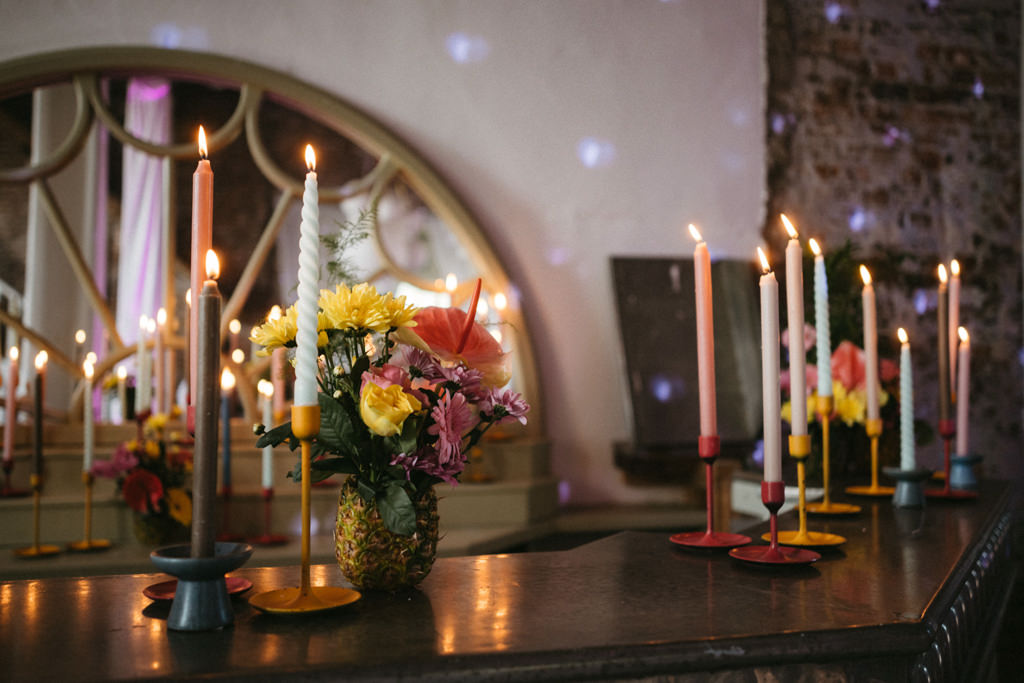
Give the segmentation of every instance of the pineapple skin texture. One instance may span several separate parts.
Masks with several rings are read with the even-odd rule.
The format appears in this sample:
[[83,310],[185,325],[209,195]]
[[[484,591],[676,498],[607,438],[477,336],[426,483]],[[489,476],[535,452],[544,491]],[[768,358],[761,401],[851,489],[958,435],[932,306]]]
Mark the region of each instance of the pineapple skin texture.
[[353,479],[349,477],[341,487],[336,524],[335,542],[336,558],[343,575],[357,589],[395,592],[415,587],[429,574],[436,556],[438,529],[437,497],[433,487],[413,501],[416,512],[416,531],[410,536],[397,535],[387,529],[375,504],[367,504],[358,491]]

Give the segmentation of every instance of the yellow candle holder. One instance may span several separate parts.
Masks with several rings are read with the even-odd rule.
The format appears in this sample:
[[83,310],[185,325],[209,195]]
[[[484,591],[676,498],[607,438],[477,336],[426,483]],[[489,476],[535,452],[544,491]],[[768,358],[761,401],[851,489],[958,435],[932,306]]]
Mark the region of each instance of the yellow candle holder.
[[830,444],[829,440],[830,420],[833,409],[833,396],[817,396],[816,409],[822,425],[822,453],[823,483],[823,500],[819,503],[814,503],[807,506],[808,512],[812,514],[835,515],[847,515],[859,513],[861,509],[858,505],[832,502],[830,498]]
[[13,552],[16,557],[27,559],[32,559],[50,556],[60,553],[61,549],[57,545],[39,544],[40,531],[41,477],[34,473],[30,477],[30,483],[33,494],[33,545],[28,547],[16,549]]
[[[778,543],[785,545],[811,547],[827,547],[839,545],[846,542],[846,538],[838,535],[825,532],[815,532],[807,530],[807,510],[805,490],[805,476],[806,460],[811,450],[811,444],[809,435],[789,435],[789,441],[790,455],[797,460],[798,488],[798,511],[799,527],[797,531],[781,531],[777,533]],[[770,541],[772,536],[769,532],[762,536],[763,540]]]
[[870,497],[888,497],[894,494],[896,488],[888,486],[879,486],[878,481],[878,445],[883,426],[882,420],[877,418],[865,420],[865,427],[866,433],[870,440],[871,464],[871,486],[850,486],[845,489],[847,494]]
[[93,475],[89,472],[83,472],[82,477],[85,488],[84,531],[83,540],[74,542],[68,544],[68,550],[75,552],[91,552],[107,550],[111,547],[111,542],[106,539],[92,539],[91,534],[92,506],[92,491],[94,479]]
[[312,613],[336,608],[356,601],[362,596],[359,592],[348,588],[328,586],[312,586],[310,579],[311,454],[313,438],[319,433],[320,410],[318,406],[292,406],[292,432],[301,442],[301,505],[302,525],[301,548],[301,573],[300,586],[268,591],[253,596],[249,601],[253,607],[267,613],[286,614]]

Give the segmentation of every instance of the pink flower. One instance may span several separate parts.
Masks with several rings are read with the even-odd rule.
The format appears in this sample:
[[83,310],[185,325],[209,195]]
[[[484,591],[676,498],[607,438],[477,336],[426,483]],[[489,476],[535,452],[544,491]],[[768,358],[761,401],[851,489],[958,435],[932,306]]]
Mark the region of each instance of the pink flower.
[[879,377],[881,382],[887,382],[895,379],[899,377],[899,368],[897,363],[889,359],[881,359],[879,363]]
[[116,449],[112,457],[109,461],[99,460],[94,461],[92,469],[92,473],[96,476],[106,478],[116,478],[133,469],[138,465],[138,457],[127,448],[124,444],[120,444]]
[[[805,352],[811,349],[816,342],[816,332],[813,326],[805,322],[804,327],[804,350]],[[789,348],[789,331],[788,328],[783,331],[781,337],[781,343],[784,347]]]
[[510,389],[491,389],[479,404],[480,411],[486,415],[498,417],[494,424],[500,424],[516,420],[525,425],[527,421],[525,415],[529,410],[529,406],[520,394]]
[[462,363],[483,373],[483,382],[490,386],[504,386],[509,380],[509,374],[504,362],[504,354],[500,345],[480,323],[471,322],[464,343],[462,336],[467,320],[467,313],[457,308],[428,307],[419,310],[414,319],[417,326],[400,328],[394,336],[401,341],[427,351],[444,363]]
[[866,376],[865,352],[848,340],[844,340],[832,354],[831,365],[833,379],[839,381],[848,391],[852,391],[865,388]]
[[439,437],[435,447],[438,454],[438,463],[443,465],[453,460],[461,460],[462,444],[463,436],[474,426],[475,420],[473,411],[463,394],[446,392],[431,412],[431,416],[436,423],[428,428],[428,432]]

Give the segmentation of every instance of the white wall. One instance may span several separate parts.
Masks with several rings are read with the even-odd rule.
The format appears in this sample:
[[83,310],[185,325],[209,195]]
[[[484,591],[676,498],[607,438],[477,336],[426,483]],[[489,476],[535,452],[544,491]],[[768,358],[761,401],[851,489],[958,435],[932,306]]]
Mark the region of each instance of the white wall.
[[[516,0],[442,0],[168,1],[146,3],[108,0],[81,2],[0,0],[0,60],[59,49],[110,44],[164,44],[228,55],[280,70],[341,96],[379,118],[425,156],[452,183],[478,217],[521,288],[539,352],[557,473],[571,484],[572,502],[629,501],[671,498],[675,492],[629,489],[612,465],[611,443],[630,436],[627,396],[610,281],[609,256],[689,253],[692,244],[682,231],[689,220],[700,225],[715,255],[749,258],[758,242],[764,175],[760,6],[758,0],[561,0],[557,3]],[[608,144],[614,152],[590,169],[577,156],[577,145],[588,136]],[[461,32],[471,60],[459,63],[450,56],[445,42]]]

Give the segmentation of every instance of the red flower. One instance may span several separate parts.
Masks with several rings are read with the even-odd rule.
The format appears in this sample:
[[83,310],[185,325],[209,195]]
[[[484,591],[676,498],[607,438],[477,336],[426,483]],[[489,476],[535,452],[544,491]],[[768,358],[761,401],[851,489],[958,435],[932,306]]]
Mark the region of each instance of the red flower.
[[504,354],[499,343],[481,324],[474,322],[469,326],[468,333],[460,349],[460,343],[466,330],[467,313],[457,308],[426,307],[418,311],[414,319],[416,323],[415,328],[401,328],[397,334],[403,340],[432,354],[443,362],[460,362],[483,373],[484,383],[490,386],[502,386],[508,382],[509,375],[504,363]]
[[159,477],[147,470],[137,469],[126,477],[122,487],[122,492],[125,500],[130,507],[137,512],[145,514],[157,509],[164,493],[163,485]]
[[833,380],[838,381],[849,391],[865,388],[866,378],[865,352],[848,340],[844,340],[832,354],[831,365]]

